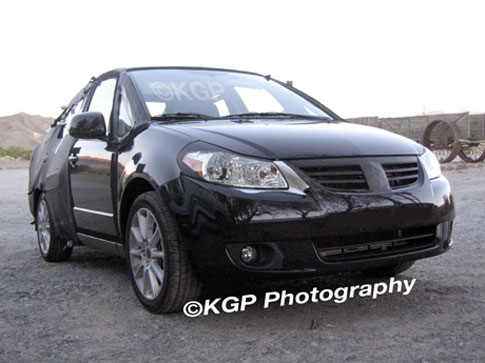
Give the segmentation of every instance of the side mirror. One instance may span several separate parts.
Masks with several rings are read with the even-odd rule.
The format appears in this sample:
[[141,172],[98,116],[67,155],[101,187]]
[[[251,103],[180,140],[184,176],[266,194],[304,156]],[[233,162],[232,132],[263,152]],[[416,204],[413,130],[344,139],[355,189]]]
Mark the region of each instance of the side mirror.
[[71,121],[69,130],[69,134],[73,137],[81,139],[95,139],[106,140],[106,130],[104,118],[102,113],[98,112],[84,112],[74,116]]

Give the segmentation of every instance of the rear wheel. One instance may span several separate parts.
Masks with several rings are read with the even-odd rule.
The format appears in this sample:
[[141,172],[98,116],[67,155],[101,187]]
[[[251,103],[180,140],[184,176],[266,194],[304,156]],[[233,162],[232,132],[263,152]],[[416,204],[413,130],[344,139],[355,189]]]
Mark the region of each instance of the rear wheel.
[[365,271],[367,275],[374,277],[387,277],[394,276],[403,272],[411,268],[415,261],[409,261],[405,262],[399,263],[388,265],[377,268],[372,269]]
[[154,313],[166,313],[181,310],[186,302],[195,300],[200,296],[201,284],[190,266],[185,248],[180,239],[173,219],[157,192],[147,192],[138,197],[133,204],[129,216],[125,236],[125,248],[132,285],[139,300],[148,310]]
[[45,194],[42,194],[38,201],[36,212],[36,225],[39,248],[41,255],[46,261],[53,262],[65,261],[72,255],[72,246],[68,247],[67,242],[61,239],[58,235],[53,225],[49,206],[45,197]]

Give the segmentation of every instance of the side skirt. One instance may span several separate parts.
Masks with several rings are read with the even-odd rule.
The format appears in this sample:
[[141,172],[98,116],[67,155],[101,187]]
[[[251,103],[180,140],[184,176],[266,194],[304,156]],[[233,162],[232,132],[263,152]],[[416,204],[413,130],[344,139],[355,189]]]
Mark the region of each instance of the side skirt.
[[123,245],[119,243],[110,241],[78,232],[77,236],[82,245],[83,245],[104,251],[114,255],[119,256],[125,258],[124,252]]

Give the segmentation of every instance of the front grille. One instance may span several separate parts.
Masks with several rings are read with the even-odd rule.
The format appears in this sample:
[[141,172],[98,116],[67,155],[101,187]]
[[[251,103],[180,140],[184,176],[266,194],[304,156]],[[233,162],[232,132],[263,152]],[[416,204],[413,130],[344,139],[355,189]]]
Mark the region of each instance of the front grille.
[[366,233],[353,234],[341,236],[333,236],[322,238],[314,239],[315,248],[322,259],[327,262],[340,262],[353,261],[386,256],[425,249],[433,246],[436,242],[436,225],[430,226]]
[[291,160],[291,163],[297,167],[310,178],[315,182],[329,190],[336,192],[347,193],[358,193],[381,192],[407,187],[418,182],[420,170],[417,158],[413,156],[398,156],[396,157],[376,157],[321,159],[307,159]]
[[383,163],[382,166],[386,174],[391,189],[395,189],[414,184],[418,181],[419,173],[419,169],[417,161],[416,162],[402,163]]
[[323,166],[301,167],[301,170],[321,185],[331,190],[340,191],[345,191],[364,192],[369,190],[369,188],[364,173],[359,165],[335,165],[333,166]]

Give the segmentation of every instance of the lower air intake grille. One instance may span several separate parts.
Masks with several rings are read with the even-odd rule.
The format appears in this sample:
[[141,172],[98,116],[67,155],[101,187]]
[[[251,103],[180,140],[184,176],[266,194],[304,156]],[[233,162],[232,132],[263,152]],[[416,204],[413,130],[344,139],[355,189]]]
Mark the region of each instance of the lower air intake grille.
[[336,236],[314,239],[314,243],[320,257],[327,262],[340,262],[353,261],[390,255],[419,250],[431,247],[436,243],[436,225],[430,226],[389,231],[375,232],[342,236]]

